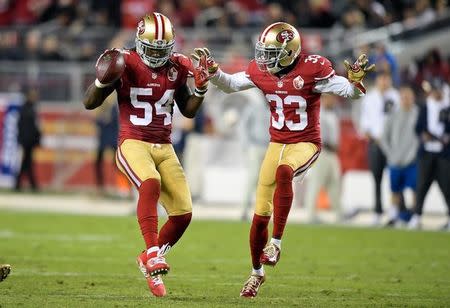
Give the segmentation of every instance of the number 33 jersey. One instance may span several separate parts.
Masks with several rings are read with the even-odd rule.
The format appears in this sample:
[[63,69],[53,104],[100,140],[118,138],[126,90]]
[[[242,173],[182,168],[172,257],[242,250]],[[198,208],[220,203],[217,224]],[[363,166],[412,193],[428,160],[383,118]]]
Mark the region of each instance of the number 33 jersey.
[[287,74],[280,78],[269,73],[260,70],[254,60],[250,62],[246,72],[247,77],[263,92],[270,106],[271,115],[270,132],[272,142],[287,144],[302,142],[310,142],[315,144],[320,147],[321,142],[319,117],[320,111],[320,97],[321,93],[313,91],[317,82],[327,79],[333,76],[335,72],[329,60],[318,55],[300,55],[293,69]]
[[120,115],[120,124],[119,143],[126,139],[135,139],[152,143],[156,143],[160,144],[171,143],[171,134],[174,97],[178,89],[186,84],[187,78],[192,68],[192,63],[190,59],[180,54],[174,54],[165,66],[153,70],[144,63],[136,52],[132,50],[123,50],[126,66],[126,68],[120,80],[116,85]]

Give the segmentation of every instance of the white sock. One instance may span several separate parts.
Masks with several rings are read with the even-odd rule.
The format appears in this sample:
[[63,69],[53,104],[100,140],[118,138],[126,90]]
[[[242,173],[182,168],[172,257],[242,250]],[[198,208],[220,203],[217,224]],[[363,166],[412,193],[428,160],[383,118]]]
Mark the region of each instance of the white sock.
[[252,271],[252,275],[263,276],[265,275],[263,266],[262,265],[260,269],[254,269],[253,267]]
[[152,253],[157,252],[159,251],[159,247],[157,246],[153,246],[147,249],[147,255],[150,255]]
[[270,243],[274,244],[275,245],[280,249],[281,249],[281,239],[279,239],[271,238]]

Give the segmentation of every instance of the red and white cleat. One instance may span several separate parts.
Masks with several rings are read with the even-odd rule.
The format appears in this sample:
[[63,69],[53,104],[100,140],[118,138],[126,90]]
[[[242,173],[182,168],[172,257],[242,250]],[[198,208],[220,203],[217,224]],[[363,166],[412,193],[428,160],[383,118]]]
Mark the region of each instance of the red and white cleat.
[[260,287],[265,281],[265,276],[251,275],[245,283],[240,293],[241,298],[242,297],[251,298],[257,297],[256,296]]
[[158,275],[154,277],[149,276],[147,279],[147,282],[150,290],[153,295],[157,297],[162,297],[166,295],[166,289],[163,281],[161,275]]
[[139,269],[143,274],[147,281],[148,286],[152,294],[157,297],[161,297],[166,295],[166,290],[163,282],[160,275],[153,277],[149,274],[146,267],[144,262],[146,255],[146,251],[145,251],[140,255],[138,256],[137,261],[137,262]]
[[279,247],[272,243],[269,243],[263,250],[263,251],[260,257],[260,263],[264,265],[273,266],[275,266],[279,260],[280,259],[281,251]]
[[[170,245],[163,245],[159,250],[155,256],[149,256],[146,251],[142,252],[137,259],[138,264],[143,264],[146,269],[147,273],[151,276],[164,275],[168,273],[170,269],[169,265],[166,261],[164,256],[170,249]],[[141,268],[141,265],[138,266]]]
[[165,244],[158,252],[156,256],[152,257],[148,256],[146,251],[142,252],[137,258],[137,262],[139,269],[143,274],[147,281],[149,288],[153,295],[157,297],[161,297],[166,295],[166,290],[161,276],[168,273],[170,267],[165,261],[164,254],[166,254],[171,247]]

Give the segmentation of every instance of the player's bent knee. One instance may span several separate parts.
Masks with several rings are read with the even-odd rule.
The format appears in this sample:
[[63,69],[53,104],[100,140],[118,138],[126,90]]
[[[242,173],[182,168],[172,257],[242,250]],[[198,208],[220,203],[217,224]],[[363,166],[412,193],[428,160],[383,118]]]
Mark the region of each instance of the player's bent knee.
[[139,193],[143,192],[150,193],[160,194],[160,191],[161,185],[159,180],[154,178],[149,178],[147,179],[142,181],[141,185],[139,187]]
[[269,205],[259,206],[257,205],[255,209],[254,213],[259,216],[266,216],[270,217],[272,214],[273,210],[271,206]]
[[189,214],[192,215],[192,205],[188,204],[185,204],[185,205],[177,207],[178,208],[168,209],[167,212],[168,216],[178,216],[185,215]]
[[169,215],[169,219],[175,220],[186,226],[190,224],[192,217],[192,212],[188,212],[180,215]]
[[292,168],[290,166],[286,165],[279,165],[276,172],[276,182],[279,183],[284,183],[291,182],[293,178],[293,174],[294,172]]

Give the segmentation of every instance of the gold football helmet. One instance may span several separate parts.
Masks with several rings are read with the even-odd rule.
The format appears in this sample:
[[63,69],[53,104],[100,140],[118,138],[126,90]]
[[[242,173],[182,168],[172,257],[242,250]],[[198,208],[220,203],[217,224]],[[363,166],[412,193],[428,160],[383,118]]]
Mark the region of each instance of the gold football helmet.
[[301,41],[300,36],[296,28],[289,24],[284,22],[277,22],[266,27],[259,37],[255,47],[255,60],[260,70],[267,71],[272,74],[274,74],[293,63],[300,53],[301,49]]
[[171,55],[175,41],[175,33],[172,24],[168,18],[162,14],[155,12],[143,17],[138,23],[135,42],[136,44],[136,50],[145,64],[153,68],[161,67],[167,62]]

